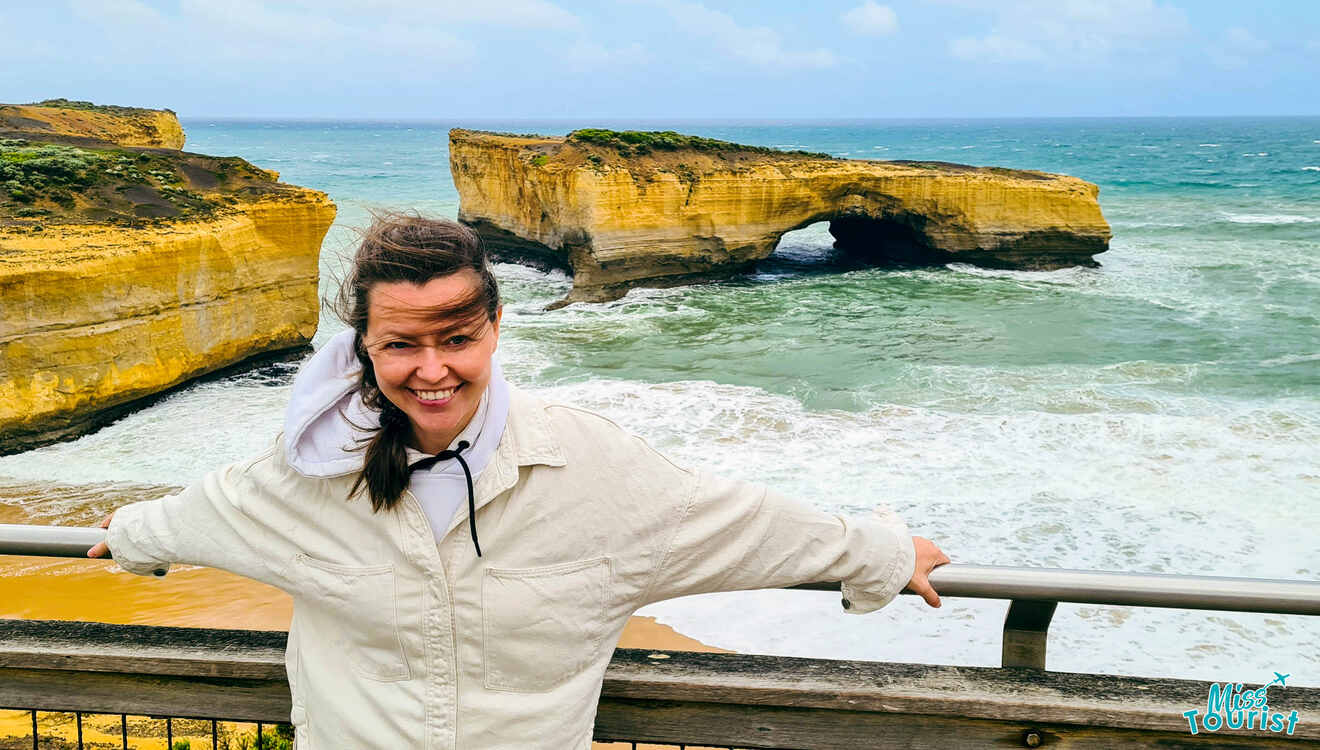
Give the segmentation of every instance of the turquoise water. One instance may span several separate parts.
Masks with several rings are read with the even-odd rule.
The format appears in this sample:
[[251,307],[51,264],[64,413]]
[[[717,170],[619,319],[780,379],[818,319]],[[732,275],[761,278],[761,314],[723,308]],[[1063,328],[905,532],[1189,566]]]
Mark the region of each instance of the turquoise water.
[[[1065,172],[1096,182],[1116,238],[1099,271],[1001,275],[960,267],[921,271],[836,271],[810,265],[830,243],[822,227],[785,240],[781,262],[766,262],[763,273],[705,289],[660,296],[670,315],[640,327],[615,327],[615,315],[565,314],[576,323],[538,332],[563,344],[548,375],[554,379],[609,374],[655,382],[702,377],[789,393],[811,408],[850,408],[963,393],[968,382],[931,383],[929,369],[938,365],[1025,371],[1047,366],[1095,367],[1138,360],[1194,367],[1196,372],[1163,384],[1174,393],[1270,398],[1315,392],[1318,256],[1320,200],[1320,121],[1312,119],[1230,120],[1163,119],[767,126],[663,122],[662,126],[745,143],[817,150],[851,158],[939,159]],[[459,199],[448,174],[447,124],[189,123],[189,148],[209,153],[235,153],[282,172],[285,180],[326,190],[341,204],[340,226],[362,224],[371,208],[413,207],[425,212],[455,217]],[[472,123],[492,129],[562,133],[572,128],[564,123]],[[773,326],[776,353],[786,338],[798,354],[790,363],[767,352],[765,328]],[[526,289],[529,299],[550,301],[559,289]],[[337,231],[328,244],[347,243],[351,238]]]
[[[499,353],[513,381],[608,414],[682,462],[772,484],[822,507],[859,513],[884,500],[961,562],[1311,579],[1320,577],[1320,449],[1320,118],[820,123],[620,122],[307,123],[185,121],[189,150],[244,157],[291,182],[327,191],[341,208],[321,258],[327,288],[371,209],[406,208],[453,218],[459,201],[448,171],[447,129],[454,126],[555,134],[580,126],[663,128],[754,144],[828,152],[848,158],[930,159],[1065,172],[1095,182],[1115,237],[1099,268],[1036,272],[989,271],[961,265],[931,268],[848,268],[833,263],[824,224],[791,233],[754,273],[716,284],[634,292],[613,304],[542,310],[570,288],[566,277],[505,265],[497,269],[508,304]],[[261,451],[278,430],[290,373],[277,370],[198,385],[79,441],[0,459],[0,483],[29,489],[24,510],[37,519],[99,509],[122,483],[170,488],[191,482],[211,467]],[[839,615],[833,596],[797,592],[754,592],[665,602],[645,612],[717,646],[768,653],[972,664],[997,664],[1003,604],[962,600],[930,614],[908,599],[865,619]],[[1050,668],[1250,680],[1276,668],[1320,675],[1320,625],[1305,618],[1063,606],[1052,629]],[[43,492],[38,482],[62,476],[75,491]],[[341,328],[327,318],[316,342]]]

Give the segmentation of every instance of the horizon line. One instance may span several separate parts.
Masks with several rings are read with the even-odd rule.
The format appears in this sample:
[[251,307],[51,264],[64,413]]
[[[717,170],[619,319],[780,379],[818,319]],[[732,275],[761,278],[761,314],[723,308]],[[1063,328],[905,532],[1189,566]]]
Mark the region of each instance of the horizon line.
[[185,115],[175,112],[179,120],[319,122],[399,123],[501,122],[576,123],[591,121],[682,122],[785,124],[830,123],[964,121],[974,120],[995,121],[1112,120],[1245,119],[1320,119],[1320,114],[1193,114],[1163,115],[1003,115],[876,117],[864,116],[835,117],[695,116],[688,117],[670,116],[544,116],[459,116],[445,117],[435,116],[367,117],[320,115]]

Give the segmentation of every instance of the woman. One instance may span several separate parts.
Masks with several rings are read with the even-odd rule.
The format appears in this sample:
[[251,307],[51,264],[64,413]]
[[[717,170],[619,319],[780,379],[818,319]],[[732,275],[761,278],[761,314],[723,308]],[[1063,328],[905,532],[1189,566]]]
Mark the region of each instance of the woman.
[[880,608],[905,587],[940,605],[926,575],[948,558],[886,510],[867,520],[832,517],[753,483],[725,480],[676,466],[611,421],[573,406],[547,403],[506,383],[494,358],[502,313],[495,279],[476,235],[453,222],[392,215],[376,221],[364,237],[339,302],[350,328],[318,351],[296,378],[284,432],[264,455],[216,471],[177,496],[125,506],[106,519],[107,541],[88,552],[94,558],[111,549],[118,564],[131,572],[161,574],[173,561],[222,568],[280,587],[295,600],[286,658],[299,748],[588,748],[604,670],[628,616],[647,603],[695,593],[842,580],[844,609],[858,614]]

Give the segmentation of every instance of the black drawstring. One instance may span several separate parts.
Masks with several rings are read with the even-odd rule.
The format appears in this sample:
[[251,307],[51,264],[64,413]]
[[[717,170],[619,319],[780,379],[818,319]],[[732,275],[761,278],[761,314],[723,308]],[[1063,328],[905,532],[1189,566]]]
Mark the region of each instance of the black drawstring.
[[454,458],[458,460],[464,472],[468,491],[469,518],[470,530],[476,553],[480,558],[481,552],[478,541],[475,517],[475,504],[473,484],[470,468],[460,453],[470,447],[468,441],[459,441],[457,449],[453,450],[445,450],[409,465],[410,473],[419,470],[423,471],[428,470],[438,462]]

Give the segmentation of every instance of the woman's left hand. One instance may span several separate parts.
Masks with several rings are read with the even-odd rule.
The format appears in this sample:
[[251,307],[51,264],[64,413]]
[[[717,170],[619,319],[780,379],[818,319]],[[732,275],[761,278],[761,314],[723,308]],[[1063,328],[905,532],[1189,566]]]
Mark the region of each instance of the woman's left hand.
[[[99,558],[104,556],[110,552],[105,540],[97,543],[89,549],[87,555],[91,558]],[[103,529],[107,529],[114,515],[114,510],[100,522],[99,527]]]
[[929,581],[929,574],[936,567],[951,562],[935,543],[923,537],[913,535],[912,539],[916,556],[914,571],[910,581],[904,590],[921,596],[929,606],[936,608],[941,607],[941,601],[937,593]]

